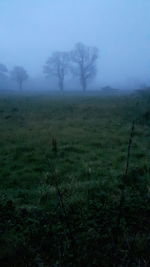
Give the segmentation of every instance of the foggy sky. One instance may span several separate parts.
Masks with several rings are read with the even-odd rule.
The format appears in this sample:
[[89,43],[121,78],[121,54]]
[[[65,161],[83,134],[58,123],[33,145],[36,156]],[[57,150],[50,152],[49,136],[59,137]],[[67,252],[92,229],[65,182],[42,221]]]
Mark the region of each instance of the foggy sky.
[[99,67],[99,72],[98,79],[100,84],[110,84],[114,86],[120,86],[125,83],[136,81],[150,84],[150,0],[0,0],[0,62],[6,64],[10,70],[14,65],[23,65],[31,75],[35,76],[42,73],[43,65],[52,52],[56,50],[69,50],[73,48],[74,44],[80,41],[88,45],[97,46],[100,52]]

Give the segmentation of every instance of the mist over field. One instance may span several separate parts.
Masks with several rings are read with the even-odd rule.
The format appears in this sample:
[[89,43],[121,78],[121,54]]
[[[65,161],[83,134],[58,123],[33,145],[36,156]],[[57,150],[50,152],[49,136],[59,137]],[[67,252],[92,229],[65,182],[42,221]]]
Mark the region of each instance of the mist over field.
[[150,0],[0,0],[0,267],[141,267],[150,267]]
[[[96,46],[99,50],[99,55],[97,63],[97,74],[94,80],[89,83],[90,87],[96,89],[105,86],[111,86],[115,88],[137,88],[143,86],[148,86],[150,83],[150,31],[149,27],[150,23],[150,15],[149,17],[150,4],[149,0],[92,0],[61,0],[28,0],[24,1],[16,0],[0,0],[0,48],[1,54],[0,59],[0,63],[5,64],[10,72],[14,66],[21,66],[25,68],[30,77],[28,84],[29,87],[43,87],[55,90],[57,86],[56,79],[51,75],[48,81],[43,73],[43,66],[52,53],[56,51],[69,51],[73,49],[75,44],[80,42],[88,46]],[[79,89],[79,81],[70,75],[67,79],[67,88]]]

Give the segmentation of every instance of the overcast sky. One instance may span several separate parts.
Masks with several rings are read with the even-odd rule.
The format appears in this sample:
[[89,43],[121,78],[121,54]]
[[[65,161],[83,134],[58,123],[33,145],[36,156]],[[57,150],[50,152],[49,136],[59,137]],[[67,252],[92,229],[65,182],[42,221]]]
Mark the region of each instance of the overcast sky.
[[42,73],[42,66],[54,50],[69,50],[73,48],[74,44],[80,41],[91,46],[96,46],[100,49],[99,70],[98,80],[102,83],[110,84],[118,86],[127,81],[137,80],[137,81],[150,83],[150,0],[0,0],[0,62],[6,64],[9,69],[16,65],[23,65],[31,75],[37,75]]

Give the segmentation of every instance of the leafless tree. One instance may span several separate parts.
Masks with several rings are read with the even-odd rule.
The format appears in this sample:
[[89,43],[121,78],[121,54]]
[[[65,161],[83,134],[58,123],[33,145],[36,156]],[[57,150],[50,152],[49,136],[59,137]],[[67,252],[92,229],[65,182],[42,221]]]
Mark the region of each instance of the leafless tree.
[[6,74],[8,71],[7,67],[3,64],[0,63],[0,74]]
[[8,71],[7,67],[3,64],[0,63],[0,86],[1,88],[5,86],[6,86],[8,77],[7,75]]
[[96,66],[96,62],[98,58],[98,49],[95,47],[88,47],[81,43],[77,43],[74,50],[72,51],[71,52],[71,59],[74,64],[73,65],[71,68],[72,72],[74,75],[79,77],[80,81],[83,91],[85,91],[87,87],[87,82],[96,75],[96,70],[97,70]]
[[17,67],[14,67],[13,71],[11,72],[11,76],[13,80],[15,80],[18,84],[20,91],[22,88],[23,82],[24,82],[28,79],[28,75],[26,71],[23,67],[19,66],[15,66]]
[[66,52],[54,52],[50,58],[49,58],[44,67],[44,73],[55,76],[58,80],[58,85],[60,90],[63,91],[64,87],[64,81],[65,77],[68,72],[69,62],[69,54]]

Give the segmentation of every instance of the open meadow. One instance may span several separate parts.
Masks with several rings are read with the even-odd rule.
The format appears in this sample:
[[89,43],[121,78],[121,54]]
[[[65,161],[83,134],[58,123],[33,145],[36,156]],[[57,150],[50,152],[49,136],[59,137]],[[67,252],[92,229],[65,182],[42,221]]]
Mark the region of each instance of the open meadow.
[[94,95],[64,93],[64,94],[23,95],[1,94],[0,99],[0,242],[0,266],[105,266],[150,266],[149,250],[150,246],[150,97],[141,95],[103,96],[98,94]]

